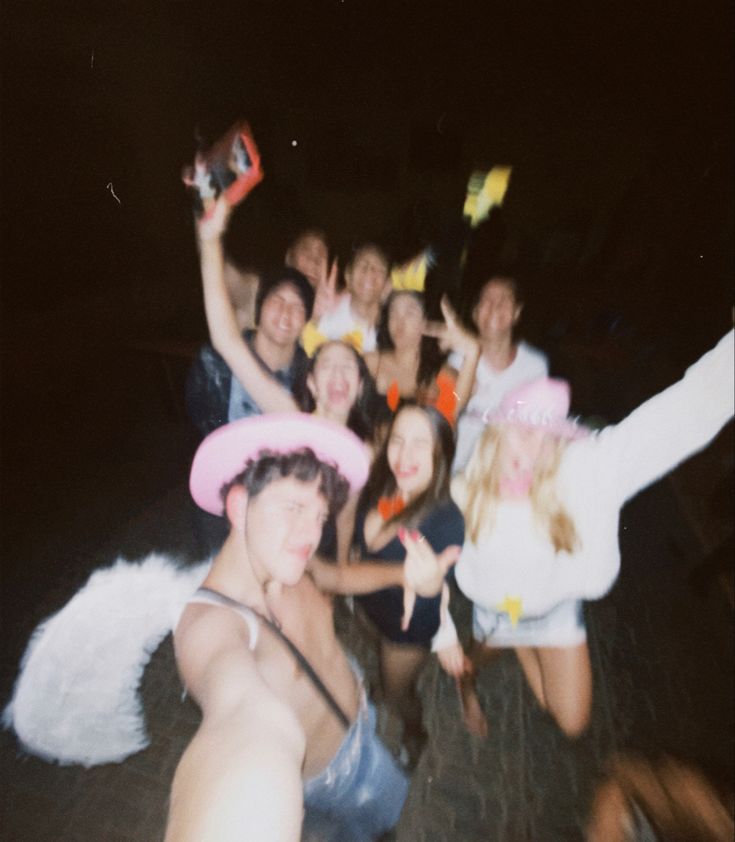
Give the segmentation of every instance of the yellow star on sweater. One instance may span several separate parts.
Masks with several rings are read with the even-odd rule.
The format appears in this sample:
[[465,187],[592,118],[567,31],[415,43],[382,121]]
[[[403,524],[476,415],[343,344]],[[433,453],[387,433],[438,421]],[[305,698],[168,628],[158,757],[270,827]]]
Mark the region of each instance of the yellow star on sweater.
[[506,595],[502,603],[498,606],[498,610],[502,611],[508,614],[513,628],[517,626],[518,621],[522,614],[522,602],[521,598],[513,597]]

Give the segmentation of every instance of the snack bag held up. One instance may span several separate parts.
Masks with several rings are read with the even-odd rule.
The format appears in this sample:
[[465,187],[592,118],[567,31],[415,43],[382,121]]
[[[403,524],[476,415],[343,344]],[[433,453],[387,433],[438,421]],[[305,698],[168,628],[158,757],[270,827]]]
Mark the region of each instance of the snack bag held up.
[[260,157],[248,124],[244,122],[238,122],[226,134],[205,153],[198,153],[192,166],[185,167],[182,173],[182,180],[192,191],[194,198],[194,209],[197,217],[208,216],[212,211],[216,200],[223,192],[228,203],[233,206],[242,201],[246,196],[264,177],[260,165]]

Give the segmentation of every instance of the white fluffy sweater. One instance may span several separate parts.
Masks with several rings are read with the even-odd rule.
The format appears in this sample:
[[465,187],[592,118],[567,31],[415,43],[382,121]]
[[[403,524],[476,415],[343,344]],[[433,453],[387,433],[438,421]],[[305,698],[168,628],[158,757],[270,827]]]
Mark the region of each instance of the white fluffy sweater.
[[[616,580],[620,565],[618,530],[620,509],[627,500],[675,467],[678,463],[706,446],[733,414],[733,335],[732,331],[687,371],[683,379],[643,404],[620,423],[588,438],[569,443],[560,465],[557,486],[561,502],[574,523],[580,546],[573,552],[556,553],[547,535],[542,533],[535,522],[529,501],[499,503],[493,528],[488,528],[477,545],[467,540],[455,569],[457,581],[463,592],[477,605],[500,611],[506,599],[520,600],[521,617],[542,616],[564,599],[597,599],[606,594]],[[462,509],[466,491],[460,476],[453,485],[453,496]]]

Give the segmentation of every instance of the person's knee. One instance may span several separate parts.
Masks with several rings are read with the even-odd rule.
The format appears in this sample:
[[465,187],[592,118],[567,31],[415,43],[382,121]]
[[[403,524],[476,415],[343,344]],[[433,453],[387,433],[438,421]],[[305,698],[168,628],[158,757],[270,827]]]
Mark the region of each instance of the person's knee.
[[581,737],[587,730],[590,723],[590,711],[588,706],[577,705],[563,706],[557,706],[551,705],[550,712],[557,724],[566,736],[571,739],[575,739]]

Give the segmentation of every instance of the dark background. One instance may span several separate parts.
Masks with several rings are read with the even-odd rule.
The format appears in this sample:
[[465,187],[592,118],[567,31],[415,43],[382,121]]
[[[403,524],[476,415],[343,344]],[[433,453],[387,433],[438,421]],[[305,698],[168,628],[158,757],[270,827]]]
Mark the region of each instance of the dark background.
[[[677,375],[731,324],[733,261],[732,151],[732,10],[729,2],[468,3],[323,1],[302,3],[270,1],[201,6],[187,3],[3,3],[2,8],[2,487],[5,593],[24,575],[28,538],[56,534],[61,544],[67,519],[101,502],[111,482],[129,484],[126,506],[134,508],[185,473],[194,442],[165,432],[182,420],[178,389],[183,369],[135,351],[140,340],[195,341],[205,337],[189,204],[179,176],[198,143],[214,141],[237,117],[249,118],[263,156],[266,179],[233,220],[229,249],[238,260],[262,264],[279,259],[293,230],[306,223],[324,226],[343,261],[356,241],[375,235],[402,257],[460,214],[468,174],[476,167],[508,162],[515,168],[501,219],[477,239],[473,266],[501,253],[521,261],[530,274],[524,327],[529,337],[549,351],[555,372],[565,374],[575,360],[575,409],[611,418]],[[149,468],[147,451],[165,463],[166,447],[171,450],[170,471]]]
[[[189,202],[179,177],[198,144],[213,141],[238,118],[250,119],[267,177],[234,216],[226,245],[236,259],[259,266],[281,258],[292,231],[307,223],[324,227],[344,266],[354,242],[376,236],[403,258],[458,220],[470,171],[510,163],[514,172],[504,206],[478,233],[468,256],[466,286],[449,290],[460,307],[497,258],[515,260],[527,273],[524,335],[548,352],[553,372],[570,378],[574,412],[614,420],[677,377],[731,326],[733,298],[733,14],[727,0],[646,0],[479,3],[324,0],[199,4],[176,2],[5,2],[0,3],[0,340],[0,707],[7,700],[33,627],[66,603],[94,569],[158,549],[190,562],[202,558],[186,482],[197,438],[182,409],[188,350],[206,337]],[[409,811],[406,839],[420,837],[412,829],[452,827],[449,838],[501,838],[500,825],[536,820],[542,831],[508,838],[577,839],[568,829],[610,746],[671,753],[696,763],[733,793],[732,502],[733,437],[731,423],[711,446],[624,509],[621,523],[622,573],[609,596],[588,606],[595,668],[594,761],[560,738],[523,694],[521,674],[488,675],[501,717],[480,759],[457,728],[455,691],[438,680],[429,710],[440,721],[436,788]],[[0,757],[8,784],[0,819],[8,839],[141,839],[161,836],[172,769],[198,720],[193,704],[182,706],[170,644],[146,672],[145,706],[156,745],[120,767],[60,769],[21,755],[13,735],[0,732]],[[454,814],[477,824],[478,836],[447,821]]]

